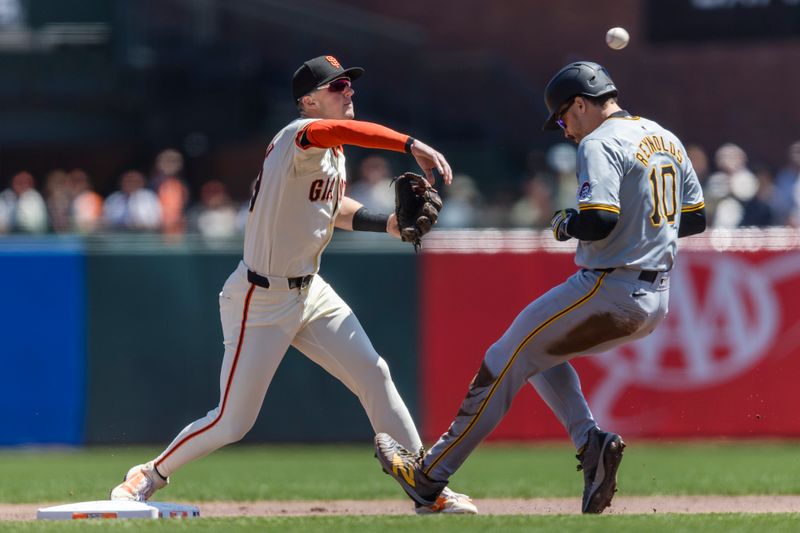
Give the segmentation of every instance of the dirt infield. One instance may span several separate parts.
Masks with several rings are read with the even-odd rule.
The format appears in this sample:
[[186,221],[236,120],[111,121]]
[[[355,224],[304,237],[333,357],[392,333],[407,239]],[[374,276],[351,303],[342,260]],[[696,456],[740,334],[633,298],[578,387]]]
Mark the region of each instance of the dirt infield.
[[[790,495],[786,496],[674,496],[620,497],[616,498],[612,507],[607,510],[606,514],[697,513],[724,513],[735,512],[760,513],[800,512],[800,496]],[[411,513],[411,504],[406,500],[328,500],[324,501],[269,501],[247,502],[193,502],[205,517],[338,515],[399,515]],[[579,513],[579,501],[572,498],[560,499],[475,499],[481,514],[509,515],[514,514],[549,515]],[[58,505],[66,502],[58,502],[49,504],[0,504],[0,521],[35,519],[37,509],[51,505]]]

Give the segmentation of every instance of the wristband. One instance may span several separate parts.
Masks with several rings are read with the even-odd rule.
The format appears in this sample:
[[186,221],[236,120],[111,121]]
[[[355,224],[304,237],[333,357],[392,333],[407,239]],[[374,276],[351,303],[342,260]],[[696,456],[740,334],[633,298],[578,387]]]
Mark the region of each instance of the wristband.
[[353,214],[352,227],[354,231],[387,232],[387,226],[389,215],[370,212],[366,207],[362,207]]
[[410,136],[409,136],[405,144],[405,152],[407,153],[411,153],[411,150],[412,146],[416,139]]

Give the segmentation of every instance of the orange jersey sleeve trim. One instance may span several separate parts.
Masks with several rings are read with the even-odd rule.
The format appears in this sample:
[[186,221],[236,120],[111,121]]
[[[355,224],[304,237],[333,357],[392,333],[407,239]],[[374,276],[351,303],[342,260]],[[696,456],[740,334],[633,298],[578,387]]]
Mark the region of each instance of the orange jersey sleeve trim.
[[406,152],[406,144],[411,137],[381,125],[369,122],[350,120],[332,120],[324,119],[311,122],[297,134],[296,144],[303,149],[313,146],[319,148],[330,148],[342,145],[349,145],[402,152]]

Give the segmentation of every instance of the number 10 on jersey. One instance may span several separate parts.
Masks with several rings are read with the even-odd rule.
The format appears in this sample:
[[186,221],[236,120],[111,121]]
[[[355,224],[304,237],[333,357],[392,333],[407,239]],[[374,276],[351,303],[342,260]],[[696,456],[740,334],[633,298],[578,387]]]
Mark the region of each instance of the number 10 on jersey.
[[649,176],[649,181],[651,189],[651,194],[653,202],[653,208],[650,219],[653,226],[661,226],[666,218],[668,224],[674,225],[677,207],[676,169],[673,164],[668,164],[652,167]]

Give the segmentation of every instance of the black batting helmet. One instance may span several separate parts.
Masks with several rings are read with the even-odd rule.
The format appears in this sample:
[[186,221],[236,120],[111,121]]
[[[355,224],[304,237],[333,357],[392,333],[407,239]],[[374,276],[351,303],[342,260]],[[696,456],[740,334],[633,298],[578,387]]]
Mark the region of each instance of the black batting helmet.
[[544,92],[544,99],[550,115],[543,125],[544,130],[559,129],[556,120],[556,114],[561,106],[571,98],[575,96],[583,96],[598,97],[606,95],[617,95],[618,91],[606,69],[597,63],[586,61],[580,61],[571,63],[560,70],[548,83]]

